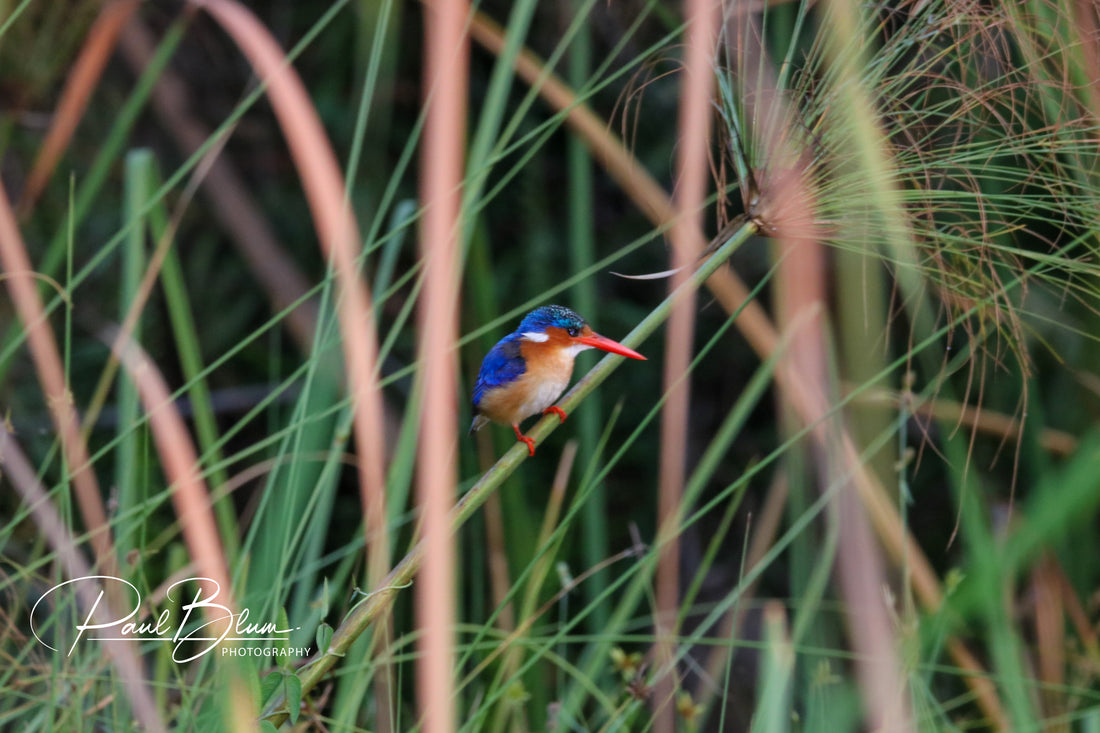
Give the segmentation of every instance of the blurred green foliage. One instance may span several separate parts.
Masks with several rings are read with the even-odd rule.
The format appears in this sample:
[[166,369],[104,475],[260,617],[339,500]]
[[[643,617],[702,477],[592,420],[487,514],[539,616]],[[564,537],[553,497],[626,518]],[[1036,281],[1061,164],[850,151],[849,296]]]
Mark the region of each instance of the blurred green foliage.
[[[830,253],[830,308],[835,396],[871,466],[947,589],[943,608],[918,610],[903,590],[892,604],[919,731],[988,726],[946,648],[949,638],[964,639],[986,669],[1015,729],[1094,730],[1100,717],[1095,690],[1100,651],[1091,628],[1073,622],[1096,616],[1099,386],[1097,113],[1095,13],[1051,1],[989,7],[937,2],[860,5],[860,32],[829,43],[830,9],[786,2],[759,14],[729,10],[718,75],[715,207],[706,213],[708,232],[754,206],[740,195],[751,177],[760,195],[790,166],[813,183]],[[259,618],[289,618],[292,646],[315,645],[366,593],[362,528],[330,275],[281,132],[246,63],[210,18],[150,3],[138,15],[162,45],[142,70],[115,54],[43,199],[20,225],[33,261],[67,293],[42,287],[67,363],[73,402],[83,413],[101,379],[108,352],[102,334],[134,296],[136,279],[172,224],[171,253],[142,317],[140,341],[170,383],[197,439],[240,601]],[[503,545],[488,544],[489,513],[478,513],[460,530],[460,707],[465,730],[647,730],[652,663],[627,662],[653,642],[648,580],[657,550],[622,551],[654,541],[662,330],[639,347],[651,361],[619,368],[499,490]],[[680,718],[684,730],[848,730],[862,714],[839,591],[830,580],[837,531],[804,433],[777,414],[771,373],[705,290],[699,299],[687,470],[694,492],[682,533],[684,586]],[[668,267],[664,238],[553,111],[477,45],[471,59],[469,180],[460,320],[461,426],[468,425],[468,391],[483,353],[537,303],[575,306],[603,334],[619,339],[659,307],[666,281],[617,278]],[[412,541],[416,421],[432,417],[415,392],[419,127],[422,104],[420,5],[368,2],[260,3],[253,8],[293,57],[346,172],[351,204],[363,233],[363,276],[372,287],[383,348],[392,556],[400,559]],[[566,78],[667,191],[673,191],[681,7],[635,0],[624,3],[487,3],[478,7]],[[0,593],[5,611],[0,729],[125,729],[130,722],[121,689],[92,647],[60,660],[26,634],[30,607],[63,573],[18,493],[0,493]],[[122,376],[90,434],[92,454],[131,580],[147,595],[188,564],[152,439]],[[65,78],[99,4],[14,3],[0,1],[0,178],[13,199],[20,192]],[[230,131],[221,155],[237,173],[287,259],[305,276],[318,317],[314,341],[297,340],[207,199],[185,193],[199,164],[150,102],[161,62],[183,82],[187,113],[208,132]],[[44,401],[7,298],[0,305],[0,406],[72,531],[82,538]],[[367,633],[300,711],[340,730],[375,729],[379,702],[368,693],[381,665]],[[211,719],[216,660],[177,666],[152,642],[143,649],[163,717],[181,730]],[[395,729],[415,728],[411,595],[400,595],[394,612]],[[514,442],[510,431],[495,427],[459,441],[459,496]],[[769,307],[776,248],[757,237],[737,249],[729,264]],[[746,567],[746,551],[768,497],[780,480],[790,485],[785,517],[760,566]],[[556,463],[568,438],[581,440],[561,519],[549,542],[539,541]],[[263,701],[304,695],[293,671],[262,657],[251,660]],[[1044,679],[1047,654],[1036,639],[1056,600],[1061,679]],[[506,624],[488,567],[503,552],[508,606],[539,611]],[[728,608],[745,612],[737,637],[722,636],[714,625]],[[502,662],[500,643],[525,622],[517,657]],[[1039,597],[1044,572],[1065,580],[1061,596]],[[711,648],[724,654],[718,679],[702,673]],[[800,154],[792,163],[771,147],[780,137]],[[783,100],[787,112],[772,116],[766,92]]]

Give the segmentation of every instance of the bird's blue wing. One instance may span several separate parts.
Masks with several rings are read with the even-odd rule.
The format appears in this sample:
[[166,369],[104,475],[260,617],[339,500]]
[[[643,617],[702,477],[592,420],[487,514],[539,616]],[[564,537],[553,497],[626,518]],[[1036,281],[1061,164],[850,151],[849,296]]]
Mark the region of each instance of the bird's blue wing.
[[519,339],[510,336],[503,339],[494,346],[483,360],[473,392],[473,404],[476,409],[484,394],[489,391],[518,379],[526,370],[526,363],[521,353]]

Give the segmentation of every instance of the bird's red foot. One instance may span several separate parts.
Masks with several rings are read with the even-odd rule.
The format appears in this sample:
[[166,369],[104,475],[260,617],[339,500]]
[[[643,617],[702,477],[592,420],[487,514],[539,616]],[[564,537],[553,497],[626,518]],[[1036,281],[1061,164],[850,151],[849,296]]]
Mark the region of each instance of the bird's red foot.
[[524,435],[520,431],[518,425],[514,424],[512,426],[518,441],[526,444],[529,452],[529,457],[533,457],[535,454],[535,443],[534,439]]
[[548,407],[544,410],[542,414],[554,413],[560,418],[560,422],[564,422],[566,420],[567,416],[566,412],[556,405]]

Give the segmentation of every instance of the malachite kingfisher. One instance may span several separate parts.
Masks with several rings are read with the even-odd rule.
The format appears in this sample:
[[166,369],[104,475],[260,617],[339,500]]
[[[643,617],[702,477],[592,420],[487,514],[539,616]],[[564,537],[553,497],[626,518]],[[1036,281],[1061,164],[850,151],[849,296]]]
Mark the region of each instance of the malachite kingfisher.
[[644,356],[613,340],[595,333],[583,318],[570,309],[555,304],[536,309],[525,316],[516,331],[501,339],[484,358],[473,391],[473,420],[469,433],[473,433],[490,421],[511,425],[518,440],[527,445],[530,457],[535,455],[535,441],[520,431],[520,422],[533,415],[555,412],[563,423],[567,414],[554,403],[567,387],[571,377],[576,354],[592,347],[634,359],[645,360]]

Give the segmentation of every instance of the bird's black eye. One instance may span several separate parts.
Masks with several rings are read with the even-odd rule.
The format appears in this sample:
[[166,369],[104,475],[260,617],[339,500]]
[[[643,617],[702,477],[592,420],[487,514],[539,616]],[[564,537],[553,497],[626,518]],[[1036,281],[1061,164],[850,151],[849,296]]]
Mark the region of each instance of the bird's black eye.
[[567,329],[567,332],[570,337],[577,337],[580,333],[580,328],[574,326]]

